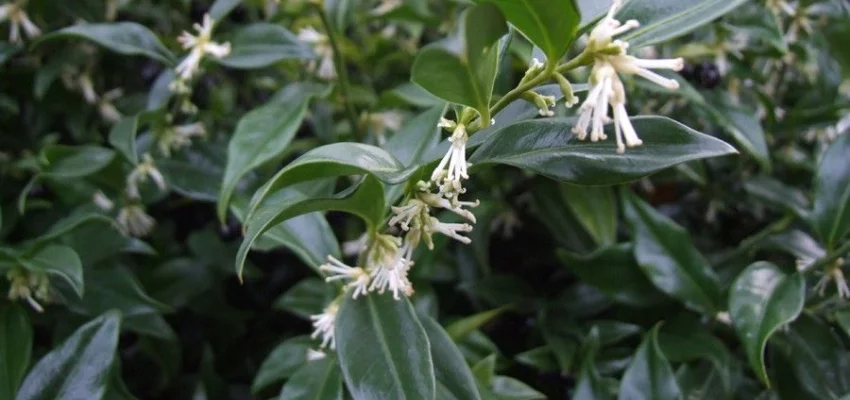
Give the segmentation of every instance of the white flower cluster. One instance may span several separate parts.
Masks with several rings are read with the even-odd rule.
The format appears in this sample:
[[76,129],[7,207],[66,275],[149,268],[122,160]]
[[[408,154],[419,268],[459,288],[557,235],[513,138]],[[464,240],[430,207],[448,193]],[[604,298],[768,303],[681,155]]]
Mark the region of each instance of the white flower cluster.
[[[417,191],[408,198],[403,205],[391,208],[394,215],[389,221],[389,226],[398,226],[403,232],[402,237],[380,234],[376,235],[370,240],[359,239],[349,244],[350,250],[364,251],[364,266],[350,266],[331,256],[320,269],[328,274],[327,282],[346,281],[345,289],[355,299],[373,292],[383,294],[389,290],[397,301],[403,296],[412,296],[414,290],[408,275],[413,264],[413,252],[423,241],[430,250],[434,248],[433,234],[442,234],[468,245],[472,240],[463,234],[472,231],[476,218],[469,209],[479,205],[478,201],[460,201],[458,196],[466,191],[461,182],[469,178],[466,157],[466,144],[468,137],[465,126],[442,118],[439,127],[452,130],[451,145],[447,153],[433,173],[430,182],[419,182]],[[321,347],[335,347],[333,325],[338,309],[338,298],[321,313],[312,317],[314,329],[313,338],[322,337]],[[445,223],[432,215],[431,209],[445,209],[465,219],[469,223]],[[432,183],[438,187],[438,193],[431,192]]]
[[627,147],[640,146],[642,142],[631,123],[626,108],[626,93],[618,73],[637,75],[668,89],[676,89],[680,86],[676,80],[666,78],[652,71],[654,69],[680,70],[684,65],[682,58],[653,60],[641,59],[627,55],[628,43],[613,38],[618,35],[638,27],[640,23],[634,19],[622,23],[613,17],[622,4],[623,0],[616,0],[607,14],[590,33],[587,46],[594,59],[589,81],[589,94],[580,109],[578,122],[573,130],[581,141],[586,139],[590,127],[590,141],[603,140],[607,138],[603,130],[604,125],[609,122],[608,111],[609,106],[613,111],[618,153],[623,153]]
[[334,62],[334,52],[329,39],[327,35],[320,33],[312,27],[308,27],[300,30],[297,37],[301,41],[311,45],[319,60],[310,62],[307,67],[310,71],[315,73],[320,78],[326,80],[334,80],[338,77]]
[[40,35],[41,31],[29,18],[24,9],[21,1],[16,1],[4,5],[0,5],[0,23],[8,20],[10,24],[9,42],[13,43],[17,43],[21,41],[21,27],[27,37],[31,39]]

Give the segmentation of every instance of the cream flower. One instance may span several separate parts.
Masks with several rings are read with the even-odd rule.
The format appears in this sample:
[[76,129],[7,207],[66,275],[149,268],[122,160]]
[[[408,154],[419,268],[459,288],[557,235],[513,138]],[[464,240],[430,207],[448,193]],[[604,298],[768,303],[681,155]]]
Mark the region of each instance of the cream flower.
[[606,139],[603,129],[604,125],[609,122],[608,111],[609,106],[613,110],[618,153],[623,153],[627,147],[640,146],[642,143],[630,121],[626,108],[626,96],[624,87],[618,74],[637,75],[668,89],[676,89],[680,86],[677,81],[664,77],[650,70],[659,69],[680,70],[685,63],[681,58],[652,60],[642,59],[627,55],[628,43],[613,39],[613,37],[639,26],[638,21],[632,20],[622,24],[613,17],[623,2],[618,0],[612,6],[608,13],[590,33],[587,48],[595,57],[589,81],[590,90],[586,99],[580,108],[578,121],[573,129],[580,141],[586,139],[590,128],[590,141],[596,141]]
[[155,226],[155,220],[145,213],[144,209],[139,205],[133,203],[122,208],[116,218],[116,221],[119,228],[125,235],[136,237],[143,237],[149,234]]
[[325,35],[320,33],[311,27],[307,27],[300,30],[298,34],[298,39],[312,46],[320,61],[311,61],[308,65],[308,69],[316,73],[318,77],[327,80],[335,80],[337,77],[337,72],[334,63],[334,53],[329,38]]
[[166,183],[164,178],[160,171],[156,167],[151,156],[147,153],[143,155],[143,161],[137,165],[134,169],[128,176],[126,180],[126,189],[127,195],[131,198],[140,198],[139,184],[146,182],[149,177],[161,190],[166,190]]
[[[468,135],[464,124],[457,124],[454,128],[452,135],[449,139],[451,146],[431,175],[431,181],[437,183],[441,188],[441,192],[451,197],[457,197],[453,195],[465,192],[462,186],[462,180],[469,178],[468,171],[469,164],[466,158],[466,147],[468,140]],[[440,126],[446,126],[442,120]]]
[[231,49],[230,43],[220,44],[212,41],[212,34],[214,26],[214,22],[209,14],[205,14],[203,20],[202,24],[194,24],[194,28],[197,32],[197,36],[185,31],[178,37],[178,41],[182,44],[183,48],[190,51],[189,55],[176,67],[176,71],[182,80],[186,81],[190,80],[199,69],[202,60],[205,54],[209,54],[216,58],[222,58],[226,56],[230,53]]
[[157,143],[161,153],[167,157],[170,157],[172,151],[176,151],[191,145],[193,138],[205,138],[207,133],[204,125],[200,122],[195,123],[168,127],[161,131],[157,138]]
[[312,323],[314,330],[310,337],[314,339],[321,338],[321,343],[320,347],[324,349],[328,347],[335,349],[334,324],[339,308],[338,302],[333,302],[325,308],[321,314],[311,316]]
[[325,281],[330,282],[342,280],[349,280],[350,282],[345,286],[346,290],[353,289],[352,297],[355,299],[361,295],[366,295],[368,292],[368,286],[370,282],[370,275],[363,268],[357,267],[352,267],[345,264],[332,256],[328,256],[328,263],[321,265],[319,269],[329,274]]
[[20,31],[22,27],[27,37],[31,39],[40,35],[41,31],[29,18],[20,2],[14,2],[0,5],[0,22],[8,20],[10,24],[9,42],[13,43],[17,43],[21,41],[21,35]]

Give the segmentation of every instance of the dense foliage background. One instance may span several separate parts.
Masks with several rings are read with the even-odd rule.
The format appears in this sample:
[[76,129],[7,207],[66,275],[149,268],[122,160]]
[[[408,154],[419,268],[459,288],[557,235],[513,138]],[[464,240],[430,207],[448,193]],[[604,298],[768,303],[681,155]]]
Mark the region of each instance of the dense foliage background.
[[[206,0],[17,0],[0,3],[0,68],[0,272],[0,378],[0,399],[608,399],[850,399],[850,291],[844,277],[850,246],[850,9],[846,1],[630,0],[615,15],[621,21],[636,19],[641,25],[621,35],[631,54],[647,59],[683,57],[684,69],[662,74],[680,87],[673,91],[621,72],[632,123],[644,144],[618,153],[612,124],[606,141],[579,142],[572,132],[598,65],[610,50],[587,36],[612,3],[604,0]],[[475,222],[453,227],[471,240],[468,246],[440,235],[414,252],[408,281],[389,283],[413,290],[352,296],[353,283],[326,282],[328,256],[367,268],[381,237],[395,250],[391,236],[411,235],[388,218],[424,195],[423,186],[458,134],[457,123],[468,128],[470,169],[463,201],[481,200],[477,207],[430,204],[443,223]],[[335,315],[323,331],[317,315]]]

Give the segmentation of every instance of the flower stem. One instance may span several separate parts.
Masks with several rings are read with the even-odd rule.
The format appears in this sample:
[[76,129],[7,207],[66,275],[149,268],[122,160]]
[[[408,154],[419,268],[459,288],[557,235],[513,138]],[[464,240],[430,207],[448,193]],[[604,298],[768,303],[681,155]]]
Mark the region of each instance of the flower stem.
[[364,139],[360,131],[356,112],[351,101],[351,92],[349,84],[348,72],[345,66],[345,60],[337,41],[337,32],[331,24],[322,6],[317,6],[317,10],[327,34],[334,56],[334,61],[339,80],[340,89],[349,122],[351,126],[352,134],[357,141],[361,141]]

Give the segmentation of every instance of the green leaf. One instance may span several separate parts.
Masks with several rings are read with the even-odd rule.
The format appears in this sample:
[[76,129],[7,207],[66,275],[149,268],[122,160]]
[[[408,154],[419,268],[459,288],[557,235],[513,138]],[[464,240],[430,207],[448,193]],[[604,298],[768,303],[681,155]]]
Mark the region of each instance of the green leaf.
[[86,277],[87,289],[85,295],[79,300],[68,304],[69,308],[78,313],[86,315],[97,315],[112,309],[120,311],[124,317],[126,325],[140,321],[145,322],[147,316],[171,310],[168,306],[150,297],[133,274],[127,268],[115,265],[108,268],[99,268],[87,270]]
[[519,380],[505,376],[495,376],[490,383],[490,390],[501,400],[545,400],[546,396]]
[[35,41],[33,46],[37,46],[47,41],[58,39],[81,39],[91,41],[112,51],[126,55],[143,55],[161,62],[169,66],[173,66],[175,57],[160,41],[156,35],[147,28],[134,22],[121,22],[115,23],[82,24],[71,26],[44,36]]
[[803,313],[790,327],[788,331],[780,335],[775,340],[787,363],[796,376],[802,390],[807,391],[812,398],[825,399],[839,399],[843,394],[850,393],[850,356],[841,341],[832,330],[830,326],[821,321],[811,314]]
[[227,56],[215,61],[222,65],[232,68],[243,69],[251,69],[267,67],[283,60],[302,60],[311,59],[315,57],[311,48],[298,40],[294,34],[279,25],[268,23],[255,23],[240,28],[230,41],[232,50]]
[[373,294],[354,299],[346,295],[336,316],[335,333],[337,350],[347,388],[355,399],[363,400],[398,399],[435,399],[435,371],[430,352],[431,347],[426,333],[407,299],[394,300],[392,296]]
[[807,218],[810,207],[809,201],[805,194],[799,189],[788,186],[778,180],[766,175],[760,175],[747,179],[744,183],[744,188],[748,193],[770,205],[772,205],[783,211],[790,211],[794,213],[802,219]]
[[[625,154],[617,154],[613,142],[579,142],[571,131],[575,119],[556,118],[519,122],[497,131],[471,155],[470,162],[476,166],[497,163],[528,169],[551,178],[581,185],[610,185],[628,182],[678,164],[699,159],[734,154],[735,150],[724,142],[693,130],[675,121],[662,117],[636,117],[631,120],[635,128],[642,136],[644,141],[642,146],[628,150]],[[613,137],[613,132],[609,132],[609,136]]]
[[621,21],[636,19],[641,23],[640,28],[631,31],[619,38],[622,40],[628,42],[631,49],[660,43],[686,34],[708,23],[733,10],[747,1],[745,0],[633,0],[627,2],[619,11],[616,16]]
[[412,81],[434,95],[446,101],[467,106],[477,110],[482,121],[488,124],[491,118],[489,108],[498,65],[498,40],[508,32],[505,20],[498,8],[491,4],[483,4],[467,10],[460,20],[459,30],[450,37],[427,46],[419,51],[412,68]]
[[83,227],[90,225],[101,225],[101,228],[111,229],[115,227],[113,220],[102,214],[93,212],[85,207],[73,212],[68,216],[56,222],[42,235],[26,242],[25,246],[32,247],[37,247],[42,246],[56,239],[76,232]]
[[637,307],[647,307],[663,301],[666,297],[655,288],[641,269],[633,254],[633,247],[627,243],[601,248],[590,255],[581,255],[561,250],[557,254],[562,263],[566,266],[584,282],[594,286],[609,297],[621,303]]
[[91,399],[100,399],[105,393],[111,377],[111,372],[115,359],[121,320],[119,312],[110,311],[80,327],[60,345],[41,359],[28,374],[15,398],[16,400]]
[[255,376],[251,386],[252,393],[256,394],[269,386],[292,376],[307,360],[307,353],[313,344],[313,340],[308,336],[299,336],[287,340],[280,344],[271,351],[261,365]]
[[252,220],[258,206],[268,198],[272,193],[297,183],[325,178],[352,175],[368,174],[386,183],[394,184],[404,182],[416,169],[406,169],[403,164],[384,150],[374,146],[356,143],[345,142],[332,144],[316,148],[306,153],[281,170],[265,185],[257,192],[251,202],[248,220]]
[[136,148],[136,136],[139,125],[139,119],[138,114],[124,118],[114,125],[110,131],[108,138],[109,143],[125,157],[129,161],[134,164],[138,164],[138,156]]
[[669,399],[676,400],[681,399],[681,392],[672,369],[658,345],[657,341],[659,326],[657,326],[648,334],[638,349],[628,368],[623,376],[618,397],[618,400],[665,400]]
[[315,96],[325,96],[329,90],[328,86],[310,83],[297,83],[287,86],[270,101],[263,106],[248,113],[240,120],[228,145],[227,160],[222,187],[219,197],[217,210],[219,218],[223,221],[232,195],[240,179],[251,170],[278,157],[284,152],[302,123],[307,111],[310,99]]
[[210,16],[214,21],[220,21],[230,13],[234,8],[238,6],[241,0],[216,0],[210,8],[208,12]]
[[449,325],[446,330],[451,339],[455,341],[459,341],[462,340],[471,333],[479,329],[484,325],[488,323],[500,315],[509,308],[505,307],[501,307],[495,309],[483,312],[467,317],[458,320]]
[[169,188],[188,198],[208,202],[214,202],[218,197],[224,167],[223,162],[225,157],[223,146],[210,142],[201,142],[193,145],[191,149],[186,149],[167,158],[162,158],[155,161],[157,166],[162,173]]
[[497,5],[504,15],[508,22],[525,35],[531,42],[542,50],[548,60],[554,63],[558,62],[572,45],[580,20],[579,10],[573,0],[477,0],[478,3],[488,2]]
[[602,379],[595,365],[595,358],[600,346],[599,332],[597,328],[593,328],[585,339],[582,345],[582,364],[579,379],[572,400],[605,400],[613,398],[602,385]]
[[19,304],[8,304],[0,307],[0,348],[0,399],[13,399],[21,382],[25,375],[30,362],[32,348],[33,332],[29,318],[26,312]]
[[304,214],[328,210],[345,212],[359,216],[367,223],[369,230],[373,230],[380,222],[385,211],[385,203],[383,195],[383,186],[374,178],[369,176],[360,184],[354,186],[348,190],[332,197],[312,197],[292,189],[286,189],[280,190],[267,197],[255,213],[246,220],[245,227],[245,237],[237,253],[236,266],[237,273],[241,276],[244,265],[248,252],[253,246],[256,240],[270,229],[288,219]]
[[814,208],[811,214],[811,223],[829,250],[835,248],[850,230],[850,165],[847,161],[847,154],[850,154],[850,131],[845,131],[833,143],[822,157],[814,182],[815,190]]
[[77,254],[72,248],[62,245],[49,245],[30,255],[21,257],[17,260],[23,268],[31,272],[41,272],[58,277],[67,282],[78,296],[83,296],[84,290],[83,271],[81,261]]
[[766,262],[756,262],[745,269],[737,278],[730,289],[729,300],[729,312],[750,364],[759,379],[769,385],[768,377],[765,369],[764,358],[765,348],[768,340],[778,328],[796,319],[803,307],[805,298],[805,282],[803,276],[799,273],[789,276],[783,273],[775,266]]
[[731,135],[737,144],[741,146],[745,152],[754,158],[765,171],[770,172],[772,168],[769,151],[766,141],[766,135],[754,111],[734,104],[727,93],[718,93],[706,92],[702,94],[704,101],[698,103],[698,107],[709,115],[714,121]]
[[590,186],[581,187],[566,184],[561,186],[568,206],[581,224],[592,237],[598,245],[602,246],[615,244],[616,239],[617,217],[617,209],[616,198],[613,188],[608,187]]
[[689,313],[669,319],[662,327],[658,337],[658,343],[665,356],[670,362],[679,363],[694,361],[702,359],[710,361],[719,380],[726,390],[730,390],[730,366],[732,359],[728,349],[723,342],[713,335],[707,327],[699,322],[694,315]]
[[278,400],[343,400],[343,395],[342,378],[337,364],[330,356],[319,360],[309,361],[296,371],[283,387]]
[[324,280],[315,278],[308,278],[300,281],[277,299],[273,304],[273,308],[287,311],[305,319],[309,319],[311,315],[316,315],[321,313],[324,306],[330,302],[333,298],[334,293],[333,286],[328,284]]
[[694,245],[688,232],[683,228],[635,196],[624,191],[623,201],[626,219],[632,228],[634,240],[634,253],[639,266],[659,290],[681,301],[689,307],[714,316],[721,308],[721,291],[718,277]]
[[42,150],[41,157],[45,163],[45,165],[41,172],[41,175],[55,179],[68,179],[85,177],[99,171],[108,165],[113,159],[115,154],[112,150],[95,146],[83,146],[49,145]]
[[[456,400],[477,400],[481,398],[471,371],[464,359],[462,354],[448,333],[431,317],[423,316],[420,320],[429,340],[432,358],[435,370],[435,377],[438,383],[444,387]],[[439,400],[451,400],[446,397],[440,396]]]

